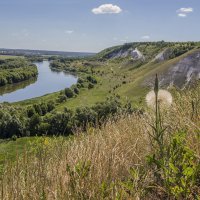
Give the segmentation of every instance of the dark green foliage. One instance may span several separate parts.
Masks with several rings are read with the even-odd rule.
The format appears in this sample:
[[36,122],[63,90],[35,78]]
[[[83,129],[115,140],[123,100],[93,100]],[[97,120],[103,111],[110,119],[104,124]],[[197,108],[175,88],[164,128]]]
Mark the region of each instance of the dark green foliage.
[[40,116],[38,115],[40,114],[34,114],[30,119],[29,126],[28,130],[30,130],[31,136],[39,134],[40,133],[38,133],[41,120]]
[[84,80],[82,78],[78,78],[78,79],[77,83],[82,84],[84,83]]
[[98,116],[94,109],[86,107],[84,108],[79,108],[76,110],[75,117],[75,122],[78,127],[80,127],[80,126],[84,128],[86,128],[87,123],[88,124],[90,124],[94,125],[97,119],[97,115]]
[[17,136],[15,135],[13,135],[12,138],[13,141],[16,141],[17,140]]
[[13,106],[9,104],[1,104],[0,121],[0,138],[11,138],[14,134],[18,137],[26,136],[43,135],[43,134],[48,135],[68,135],[72,133],[73,128],[78,127],[85,129],[87,125],[94,126],[103,124],[107,119],[116,115],[124,113],[131,113],[132,111],[131,106],[125,105],[120,102],[118,98],[110,98],[105,102],[99,103],[91,107],[85,107],[76,109],[75,112],[73,112],[67,109],[61,112],[54,112],[54,103],[50,101],[51,102],[43,102],[32,106],[28,106],[23,109]]
[[23,125],[19,118],[18,117],[14,115],[14,116],[12,115],[8,112],[1,112],[0,115],[0,134],[1,138],[9,138],[13,136],[13,135],[22,136],[23,134]]
[[90,83],[88,85],[88,89],[90,89],[94,88],[94,84]]
[[194,49],[195,45],[195,43],[180,43],[176,45],[171,47],[170,49],[172,50],[172,54],[171,54],[170,58],[174,58],[179,56],[193,49]]
[[71,133],[72,131],[73,124],[72,113],[70,110],[65,110],[65,112],[59,112],[53,113],[49,116],[47,116],[44,120],[45,122],[49,124],[48,130],[48,134],[53,135],[67,135]]
[[92,76],[87,76],[87,80],[91,83],[93,84],[97,84],[97,80]]
[[67,99],[66,95],[59,95],[57,101],[58,103],[62,103],[66,101]]
[[31,62],[43,62],[44,58],[43,56],[26,56],[27,60],[29,60]]
[[34,106],[28,106],[26,112],[27,110],[27,115],[29,118],[33,116],[33,115],[37,113],[38,114],[41,116],[42,116],[51,111],[55,108],[55,103],[52,101],[50,101],[46,103],[44,102],[37,104],[32,105]]
[[28,118],[31,118],[36,112],[33,106],[29,106],[27,109],[27,114]]
[[73,89],[67,88],[64,90],[64,92],[66,96],[66,97],[71,98],[75,95],[74,94],[72,90]]
[[15,59],[11,60],[4,60],[4,61],[0,63],[0,86],[3,86],[7,84],[17,83],[37,76],[38,74],[37,68],[35,65],[31,64],[23,59]]
[[79,89],[84,87],[84,85],[79,83],[77,83],[77,88],[79,88]]
[[62,58],[58,59],[58,58],[52,62],[50,66],[52,70],[63,70],[67,72],[76,73],[77,70],[75,70],[77,69],[73,67],[69,64],[71,64],[71,60],[66,59]]
[[79,89],[76,87],[73,89],[75,94],[79,94]]

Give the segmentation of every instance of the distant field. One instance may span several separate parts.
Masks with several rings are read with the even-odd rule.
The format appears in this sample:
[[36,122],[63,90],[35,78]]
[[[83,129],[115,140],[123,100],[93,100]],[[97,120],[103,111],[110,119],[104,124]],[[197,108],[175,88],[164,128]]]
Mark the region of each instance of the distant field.
[[15,58],[23,58],[23,56],[19,56],[5,55],[0,55],[0,60],[8,59]]

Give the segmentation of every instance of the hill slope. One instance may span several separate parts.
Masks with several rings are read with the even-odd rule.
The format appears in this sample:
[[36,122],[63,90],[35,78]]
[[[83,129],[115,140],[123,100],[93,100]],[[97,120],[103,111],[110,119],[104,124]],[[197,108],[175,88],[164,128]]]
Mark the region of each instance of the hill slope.
[[[121,58],[123,60],[127,60],[128,66],[136,68],[140,67],[140,72],[137,76],[141,78],[145,79],[143,85],[151,85],[151,77],[149,77],[149,73],[155,75],[154,71],[160,73],[161,85],[164,86],[170,86],[175,85],[181,88],[187,85],[196,80],[200,79],[200,43],[189,42],[187,43],[174,43],[159,42],[155,43],[132,43],[106,49],[98,54],[97,57],[106,60]],[[137,69],[133,72],[137,74]],[[143,71],[143,74],[140,73]]]

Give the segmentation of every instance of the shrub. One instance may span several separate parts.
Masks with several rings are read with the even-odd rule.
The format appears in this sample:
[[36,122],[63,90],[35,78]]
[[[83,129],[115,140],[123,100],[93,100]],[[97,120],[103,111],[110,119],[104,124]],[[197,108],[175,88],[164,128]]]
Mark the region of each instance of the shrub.
[[74,93],[77,94],[79,94],[79,90],[76,86],[74,89]]
[[13,135],[12,138],[13,141],[16,141],[17,140],[17,136],[15,135]]
[[71,98],[75,95],[74,94],[73,91],[69,88],[67,88],[64,90],[66,97]]
[[65,102],[67,99],[66,95],[59,95],[57,101],[59,103]]
[[77,88],[83,88],[85,86],[83,84],[77,83]]
[[85,82],[84,81],[82,78],[78,78],[78,79],[77,83],[81,84]]
[[87,80],[93,84],[97,84],[97,80],[92,76],[87,76]]
[[88,85],[88,89],[90,89],[94,88],[94,84],[90,83]]
[[93,109],[86,107],[82,108],[80,108],[76,109],[75,118],[75,123],[77,126],[85,128],[87,124],[95,124],[95,123],[97,119],[97,114]]

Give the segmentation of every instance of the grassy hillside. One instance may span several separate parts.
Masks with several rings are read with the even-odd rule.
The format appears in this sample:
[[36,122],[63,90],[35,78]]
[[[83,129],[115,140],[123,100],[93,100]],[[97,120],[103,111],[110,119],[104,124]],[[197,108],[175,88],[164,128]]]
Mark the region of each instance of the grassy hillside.
[[[108,97],[112,95],[119,95],[123,99],[129,99],[133,104],[138,104],[138,102],[144,102],[143,97],[147,89],[143,83],[147,79],[154,76],[156,72],[160,74],[170,67],[175,64],[188,55],[196,51],[199,47],[199,43],[170,43],[160,42],[156,43],[132,43],[120,46],[109,48],[101,52],[91,59],[58,59],[58,61],[54,61],[57,68],[61,70],[66,70],[75,71],[80,77],[85,76],[82,71],[85,71],[86,74],[93,74],[99,82],[92,90],[80,89],[80,94],[75,97],[64,102],[58,105],[58,110],[62,110],[63,107],[74,108],[85,106],[92,106],[97,102],[105,100]],[[138,60],[133,60],[131,56],[114,58],[110,58],[110,55],[114,52],[121,52],[122,50],[127,51],[134,48],[138,48],[146,58],[144,61]],[[152,62],[154,57],[167,48],[171,48],[173,51],[171,57],[161,62]],[[41,101],[58,97],[60,93],[56,93],[50,95],[22,102],[20,105],[27,105]]]
[[[71,73],[75,73],[79,78],[78,83],[70,88],[52,94],[48,94],[42,97],[37,98],[11,104],[2,104],[1,120],[0,126],[2,130],[0,134],[3,138],[14,135],[19,136],[40,135],[44,134],[51,135],[63,134],[70,135],[74,127],[81,127],[83,122],[87,121],[93,124],[95,120],[99,121],[99,117],[102,118],[103,114],[109,116],[118,112],[117,106],[120,105],[120,109],[126,110],[126,105],[131,104],[133,110],[142,108],[145,103],[145,95],[152,86],[156,72],[159,76],[160,82],[163,82],[163,75],[169,79],[173,78],[175,80],[177,75],[183,74],[183,79],[191,72],[189,70],[184,73],[178,70],[176,74],[171,75],[168,71],[176,70],[177,62],[180,66],[181,61],[186,60],[185,66],[189,60],[194,59],[191,66],[191,69],[198,68],[199,43],[168,43],[160,42],[156,43],[135,43],[111,48],[100,53],[96,57],[84,59],[68,58],[56,58],[51,64],[51,68],[65,71]],[[124,57],[124,52],[119,56],[123,50],[129,53],[134,51],[134,55],[131,54]],[[112,54],[111,51],[117,53],[118,57],[105,58]],[[109,99],[116,99],[110,102]],[[138,49],[133,51],[133,47]],[[11,131],[9,127],[14,127]],[[194,58],[190,58],[192,54]]]
[[26,150],[15,164],[6,163],[2,176],[0,192],[2,199],[41,199],[145,199],[198,199],[200,194],[199,185],[199,160],[200,156],[199,135],[200,131],[199,98],[200,87],[199,86],[190,90],[186,90],[182,92],[173,91],[173,103],[170,108],[161,110],[162,122],[165,132],[161,147],[154,137],[155,117],[154,112],[146,107],[144,114],[138,113],[126,116],[120,116],[114,120],[110,119],[102,128],[96,128],[88,127],[86,132],[77,131],[75,136],[67,141],[61,137],[52,139],[45,138],[41,138],[40,143],[36,142],[33,153],[28,157]]
[[[200,87],[198,82],[182,90],[171,87],[170,91],[173,97],[173,103],[168,107],[158,107],[159,114],[155,110],[146,106],[146,95],[152,88],[150,82],[154,84],[155,74],[167,74],[169,69],[184,59],[199,52],[199,43],[133,43],[106,49],[94,57],[85,59],[67,58],[55,58],[50,67],[72,73],[76,73],[79,77],[78,83],[70,88],[41,97],[12,104],[6,103],[0,105],[0,137],[13,139],[0,140],[0,199],[99,199],[200,199],[200,193],[200,145],[199,137],[200,129]],[[167,99],[167,95],[158,100],[160,104]],[[162,59],[155,60],[164,52]],[[138,59],[138,51],[143,55]]]
[[0,166],[3,166],[3,163],[6,161],[13,160],[15,161],[17,156],[21,155],[22,154],[30,148],[32,142],[36,141],[37,139],[33,137],[32,138],[28,137],[30,138],[23,137],[25,138],[20,138],[16,140],[18,141],[10,140],[0,140]]

